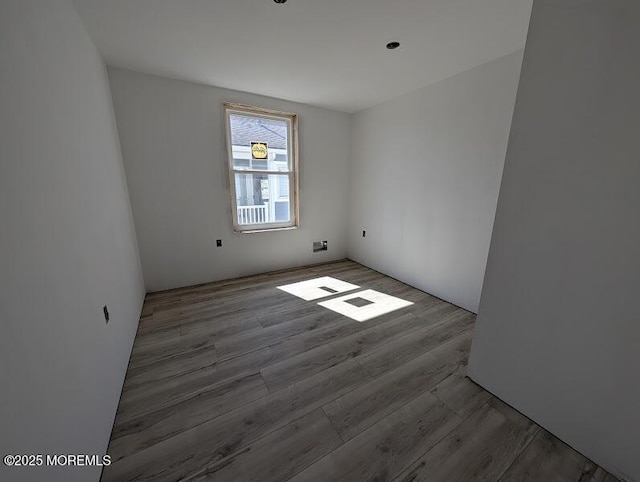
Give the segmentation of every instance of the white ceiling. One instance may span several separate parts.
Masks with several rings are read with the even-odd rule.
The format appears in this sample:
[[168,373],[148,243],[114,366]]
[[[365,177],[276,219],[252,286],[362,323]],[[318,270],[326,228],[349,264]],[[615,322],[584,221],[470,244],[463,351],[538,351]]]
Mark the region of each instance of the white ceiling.
[[[355,112],[451,76],[524,47],[532,0],[291,0],[279,6],[271,0],[73,0],[79,14],[108,64],[143,72],[261,94],[351,112]],[[401,47],[391,52],[385,48],[386,42],[401,41]]]

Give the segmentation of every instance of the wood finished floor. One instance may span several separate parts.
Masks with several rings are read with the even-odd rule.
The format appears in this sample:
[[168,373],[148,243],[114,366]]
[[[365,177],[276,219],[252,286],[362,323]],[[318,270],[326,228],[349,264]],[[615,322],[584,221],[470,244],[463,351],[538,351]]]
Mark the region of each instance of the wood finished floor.
[[[102,481],[326,481],[572,481],[591,482],[617,480],[544,430],[467,379],[465,374],[475,315],[351,261],[339,262],[152,294],[146,298],[108,451],[114,463],[104,469]],[[282,291],[276,286],[326,275],[414,302],[412,306],[360,323]]]

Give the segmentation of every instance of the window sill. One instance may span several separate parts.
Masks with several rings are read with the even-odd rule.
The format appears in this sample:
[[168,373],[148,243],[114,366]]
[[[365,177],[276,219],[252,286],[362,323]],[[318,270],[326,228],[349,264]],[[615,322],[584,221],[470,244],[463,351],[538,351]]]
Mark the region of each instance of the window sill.
[[240,234],[249,234],[269,232],[286,231],[294,230],[298,229],[298,226],[290,226],[288,227],[278,227],[262,229],[240,230],[234,230],[235,233]]

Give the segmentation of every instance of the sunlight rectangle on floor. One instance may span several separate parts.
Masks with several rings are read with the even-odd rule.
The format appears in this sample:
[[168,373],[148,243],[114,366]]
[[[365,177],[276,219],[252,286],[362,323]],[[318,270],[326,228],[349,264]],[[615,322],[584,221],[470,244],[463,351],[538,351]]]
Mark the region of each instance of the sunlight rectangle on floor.
[[359,288],[359,286],[330,277],[326,276],[304,281],[281,286],[277,288],[281,290],[303,299],[307,301],[311,301],[333,295],[337,293],[344,293]]
[[[408,301],[369,289],[361,291],[318,303],[319,305],[341,314],[357,321],[362,322],[376,317],[414,304]],[[349,300],[361,299],[371,302],[367,304],[357,303],[362,306],[357,306]]]

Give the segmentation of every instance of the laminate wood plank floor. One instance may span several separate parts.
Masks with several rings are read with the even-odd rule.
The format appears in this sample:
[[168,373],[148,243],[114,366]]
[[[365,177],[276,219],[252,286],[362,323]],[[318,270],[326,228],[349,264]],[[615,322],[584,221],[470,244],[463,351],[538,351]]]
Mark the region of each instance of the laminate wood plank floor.
[[[601,468],[465,377],[475,315],[347,259],[343,261],[258,275],[150,294],[146,297],[108,450],[113,463],[104,469],[102,481],[313,481],[546,481],[603,482],[617,480]],[[346,294],[327,291],[327,297],[309,302],[281,290],[279,286],[327,276],[409,301],[414,304],[360,323],[317,304]]]

